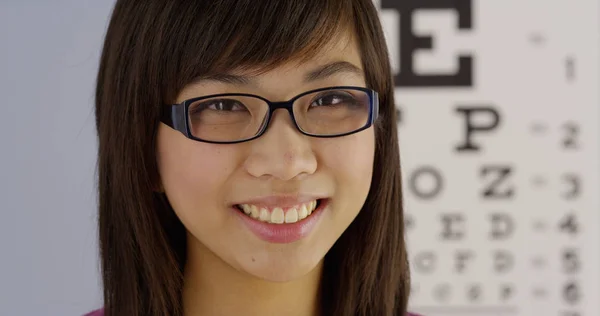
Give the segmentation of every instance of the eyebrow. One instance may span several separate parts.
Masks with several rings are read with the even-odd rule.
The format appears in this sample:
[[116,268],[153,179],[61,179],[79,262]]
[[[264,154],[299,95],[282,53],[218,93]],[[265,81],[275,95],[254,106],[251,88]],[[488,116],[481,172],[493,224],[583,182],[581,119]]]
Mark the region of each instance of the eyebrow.
[[[363,76],[363,72],[360,68],[349,62],[343,61],[337,61],[321,66],[306,73],[304,77],[304,82],[308,83],[320,80],[342,73],[347,73],[360,76]],[[209,81],[214,81],[227,84],[240,85],[256,85],[256,80],[251,76],[228,74],[230,73],[220,73],[216,74],[211,74],[199,77],[194,80],[194,82]]]

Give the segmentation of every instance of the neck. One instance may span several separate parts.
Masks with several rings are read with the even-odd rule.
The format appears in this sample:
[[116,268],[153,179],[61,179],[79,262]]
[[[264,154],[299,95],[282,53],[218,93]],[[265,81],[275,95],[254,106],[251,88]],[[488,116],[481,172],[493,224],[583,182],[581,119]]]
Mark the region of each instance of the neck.
[[[205,247],[199,243],[192,244],[188,243],[188,252],[184,275],[183,304],[185,316],[242,315],[255,316],[272,315],[307,316],[315,316],[319,314],[318,293],[322,268],[322,263],[308,274],[300,278],[287,282],[272,282],[259,279],[242,271],[236,270]],[[189,237],[188,241],[195,240]]]

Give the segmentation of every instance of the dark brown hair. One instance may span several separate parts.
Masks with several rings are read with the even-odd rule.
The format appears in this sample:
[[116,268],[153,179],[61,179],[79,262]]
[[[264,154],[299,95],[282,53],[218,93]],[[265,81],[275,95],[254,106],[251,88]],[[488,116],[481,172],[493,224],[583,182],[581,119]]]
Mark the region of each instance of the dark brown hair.
[[376,125],[376,149],[371,189],[363,209],[326,256],[320,294],[322,315],[404,315],[409,291],[409,274],[404,238],[400,164],[392,80],[386,45],[377,12],[371,0],[173,0],[118,0],[112,13],[103,48],[97,80],[96,101],[96,119],[98,138],[99,236],[105,312],[106,316],[127,315],[181,315],[183,274],[186,251],[185,228],[175,215],[165,196],[156,190],[159,180],[155,152],[156,137],[161,104],[172,101],[185,85],[198,76],[247,67],[257,67],[265,71],[291,60],[308,60],[336,36],[351,30],[359,44],[367,85],[380,93],[380,117]]

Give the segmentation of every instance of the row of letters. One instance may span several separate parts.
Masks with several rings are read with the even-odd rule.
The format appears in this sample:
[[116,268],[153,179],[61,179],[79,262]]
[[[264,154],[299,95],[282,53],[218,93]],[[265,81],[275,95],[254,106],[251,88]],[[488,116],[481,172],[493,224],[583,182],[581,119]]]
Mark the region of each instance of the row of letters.
[[[455,251],[451,257],[443,257],[437,254],[433,251],[420,251],[411,256],[411,262],[414,273],[418,275],[433,275],[443,267],[443,269],[451,267],[453,274],[466,274],[477,262],[482,253],[467,249],[460,249]],[[494,272],[498,274],[506,274],[513,271],[518,260],[522,264],[531,265],[532,269],[541,269],[545,264],[546,258],[517,255],[513,252],[506,250],[495,250],[488,253],[491,258],[490,272]],[[578,249],[569,247],[560,250],[560,255],[556,259],[561,261],[561,272],[572,275],[580,271],[582,264]]]
[[[507,200],[512,199],[516,196],[517,187],[513,181],[516,167],[506,164],[486,164],[480,166],[477,171],[482,182],[479,192],[480,197],[484,199],[502,199]],[[435,199],[441,195],[446,185],[446,181],[441,170],[433,166],[427,165],[423,165],[411,170],[405,171],[405,178],[407,179],[408,191],[413,196],[421,200],[431,200]],[[562,191],[558,193],[562,198],[570,200],[577,198],[581,192],[581,183],[580,176],[575,173],[562,173],[559,180],[562,184]]]

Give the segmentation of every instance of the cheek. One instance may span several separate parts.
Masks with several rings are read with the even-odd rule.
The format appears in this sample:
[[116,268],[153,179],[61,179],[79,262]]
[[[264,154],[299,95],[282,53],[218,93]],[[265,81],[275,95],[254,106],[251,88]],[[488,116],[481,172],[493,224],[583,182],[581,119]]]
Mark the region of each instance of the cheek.
[[235,156],[216,146],[209,144],[191,141],[170,130],[159,130],[157,149],[157,155],[159,171],[164,188],[174,209],[179,213],[195,210],[202,206],[218,206],[220,199],[219,188],[225,184],[235,166]]
[[345,137],[339,138],[332,138],[324,143],[321,152],[321,160],[324,168],[332,174],[336,182],[336,187],[344,193],[366,195],[370,187],[373,167],[374,154],[375,148],[374,133],[372,127],[362,132]]

